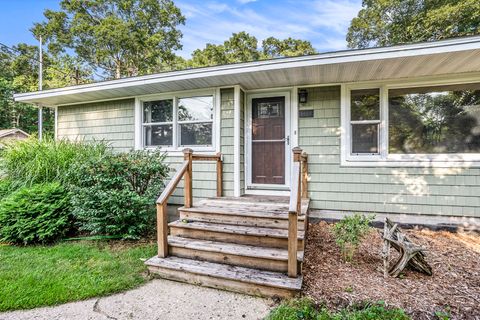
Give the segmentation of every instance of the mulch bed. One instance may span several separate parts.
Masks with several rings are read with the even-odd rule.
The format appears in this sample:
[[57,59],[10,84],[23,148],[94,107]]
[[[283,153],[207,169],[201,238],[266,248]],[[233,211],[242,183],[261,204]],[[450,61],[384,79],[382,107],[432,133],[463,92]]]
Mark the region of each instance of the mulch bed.
[[434,276],[429,276],[408,270],[399,278],[383,278],[383,263],[381,255],[382,241],[378,230],[373,230],[359,248],[352,263],[344,262],[330,230],[332,225],[325,222],[310,225],[305,256],[304,273],[304,292],[318,302],[335,309],[366,302],[384,301],[387,306],[403,308],[413,319],[436,319],[435,312],[448,312],[455,319],[480,319],[480,234],[455,233],[422,229],[403,230],[411,241],[428,249],[426,260],[433,267]]

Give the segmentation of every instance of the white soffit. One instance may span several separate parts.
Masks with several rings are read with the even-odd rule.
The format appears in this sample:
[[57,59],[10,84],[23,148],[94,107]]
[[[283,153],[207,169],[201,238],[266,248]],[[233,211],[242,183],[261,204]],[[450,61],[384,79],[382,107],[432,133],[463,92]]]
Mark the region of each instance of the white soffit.
[[16,101],[50,106],[101,100],[125,98],[143,95],[223,86],[240,85],[247,90],[298,85],[321,84],[393,79],[452,74],[480,72],[480,36],[432,42],[357,50],[352,50],[289,58],[285,58],[201,68],[182,70],[94,83],[15,95]]

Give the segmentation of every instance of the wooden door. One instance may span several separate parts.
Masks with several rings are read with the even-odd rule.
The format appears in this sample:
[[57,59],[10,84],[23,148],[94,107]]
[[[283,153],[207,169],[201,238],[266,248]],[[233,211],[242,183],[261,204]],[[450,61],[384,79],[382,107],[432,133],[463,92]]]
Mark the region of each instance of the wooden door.
[[285,97],[280,97],[258,98],[252,100],[252,184],[277,184],[281,185],[285,184]]

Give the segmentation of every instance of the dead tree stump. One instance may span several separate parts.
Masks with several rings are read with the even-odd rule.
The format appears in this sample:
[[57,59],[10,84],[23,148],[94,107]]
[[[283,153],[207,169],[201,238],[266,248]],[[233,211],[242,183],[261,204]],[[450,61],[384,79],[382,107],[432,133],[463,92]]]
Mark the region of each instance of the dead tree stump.
[[[425,253],[426,249],[411,242],[407,237],[400,229],[397,224],[395,224],[386,217],[384,226],[383,239],[384,243],[382,253],[384,264],[384,276],[389,275],[393,277],[398,277],[403,270],[408,266],[414,270],[424,273],[430,276],[432,275],[432,269],[425,259]],[[389,266],[390,246],[397,250],[400,254],[399,259],[391,266]]]

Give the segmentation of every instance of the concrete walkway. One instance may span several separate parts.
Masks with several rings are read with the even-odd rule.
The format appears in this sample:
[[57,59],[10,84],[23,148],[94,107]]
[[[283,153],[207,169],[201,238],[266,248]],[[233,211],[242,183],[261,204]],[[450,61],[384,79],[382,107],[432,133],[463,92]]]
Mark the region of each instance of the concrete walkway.
[[136,289],[106,297],[74,302],[52,307],[39,308],[30,310],[0,313],[0,320],[19,320],[23,319],[34,320],[55,320],[59,319],[80,320],[92,319],[96,320],[115,319],[140,319],[144,320],[155,319],[161,320],[232,319],[262,319],[267,315],[273,304],[272,300],[259,298],[213,289],[196,286],[165,280],[155,279]]

